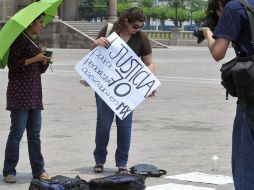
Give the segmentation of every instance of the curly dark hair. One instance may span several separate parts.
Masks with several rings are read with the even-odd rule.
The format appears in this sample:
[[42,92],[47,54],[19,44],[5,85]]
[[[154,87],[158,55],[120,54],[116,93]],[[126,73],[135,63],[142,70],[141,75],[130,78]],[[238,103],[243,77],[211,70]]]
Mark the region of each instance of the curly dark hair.
[[119,32],[125,28],[126,28],[126,24],[125,23],[126,19],[127,19],[129,23],[133,23],[137,21],[144,22],[145,22],[145,16],[143,10],[137,7],[133,7],[124,12],[114,24],[113,30],[117,32]]

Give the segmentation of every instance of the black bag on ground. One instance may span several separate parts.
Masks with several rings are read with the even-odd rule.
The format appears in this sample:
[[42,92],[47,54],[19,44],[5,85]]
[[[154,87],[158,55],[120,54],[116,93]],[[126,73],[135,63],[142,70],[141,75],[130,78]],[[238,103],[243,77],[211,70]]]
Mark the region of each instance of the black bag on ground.
[[155,166],[150,164],[137,164],[130,168],[130,173],[144,176],[149,177],[159,177],[166,174],[167,172],[165,170],[159,169]]
[[54,177],[52,177],[51,181],[42,180],[38,179],[32,179],[31,183],[30,184],[29,190],[89,190],[89,187],[86,181],[81,179],[78,175],[74,178],[70,178],[65,176],[58,175]]
[[52,181],[60,183],[62,186],[63,184],[64,190],[89,190],[89,186],[87,182],[79,177],[78,175],[74,178],[72,178],[60,175],[56,175],[58,176],[52,177]]
[[119,175],[115,175],[99,178],[93,179],[89,181],[89,186],[90,190],[144,190],[146,187],[144,183],[146,178],[144,176],[140,176],[132,174],[117,174]]
[[30,183],[29,189],[27,190],[64,190],[64,186],[62,185],[58,182],[42,180],[36,179],[32,179]]

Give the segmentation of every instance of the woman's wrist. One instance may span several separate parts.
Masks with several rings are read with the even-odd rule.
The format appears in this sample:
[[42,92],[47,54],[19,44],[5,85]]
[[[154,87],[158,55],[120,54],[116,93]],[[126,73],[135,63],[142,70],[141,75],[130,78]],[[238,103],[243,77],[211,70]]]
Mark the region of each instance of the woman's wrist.
[[36,57],[33,57],[25,60],[25,65],[29,65],[35,62],[37,62]]

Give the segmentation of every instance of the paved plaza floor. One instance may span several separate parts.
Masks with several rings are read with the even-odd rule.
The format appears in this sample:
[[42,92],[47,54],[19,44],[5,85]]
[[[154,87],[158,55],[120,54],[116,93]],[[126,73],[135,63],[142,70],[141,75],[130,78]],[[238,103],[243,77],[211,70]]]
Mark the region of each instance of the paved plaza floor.
[[[235,111],[235,99],[231,98],[226,102],[225,97],[225,91],[220,84],[220,74],[219,70],[222,63],[233,57],[234,53],[232,49],[229,50],[224,61],[216,64],[206,47],[170,47],[166,49],[153,49],[153,60],[157,67],[157,76],[162,84],[158,89],[157,97],[145,100],[134,112],[132,140],[128,166],[130,167],[136,164],[143,163],[153,164],[168,171],[167,175],[174,175],[192,172],[200,172],[208,174],[231,176],[231,143],[232,127]],[[50,69],[42,76],[44,109],[42,113],[43,119],[41,137],[43,153],[47,171],[51,176],[64,175],[71,177],[78,175],[85,180],[115,174],[116,169],[114,159],[114,154],[116,146],[116,127],[113,123],[108,150],[108,155],[104,174],[94,174],[92,168],[94,164],[93,156],[96,115],[94,92],[91,88],[82,86],[79,82],[80,77],[74,69],[75,64],[90,50],[77,50],[53,49],[54,54],[53,73]],[[26,135],[25,133],[20,146],[20,160],[17,167],[17,183],[13,185],[3,184],[3,176],[0,174],[0,190],[27,190],[31,179],[31,171],[28,156]],[[10,124],[9,112],[5,110],[7,80],[8,74],[7,69],[0,71],[0,160],[1,172],[3,163],[5,146]],[[204,183],[198,183],[162,178],[147,178],[146,183],[147,187],[169,183],[211,188],[218,190],[233,190],[233,184],[221,185],[215,185]],[[212,171],[212,159],[213,155],[218,155],[218,171]]]

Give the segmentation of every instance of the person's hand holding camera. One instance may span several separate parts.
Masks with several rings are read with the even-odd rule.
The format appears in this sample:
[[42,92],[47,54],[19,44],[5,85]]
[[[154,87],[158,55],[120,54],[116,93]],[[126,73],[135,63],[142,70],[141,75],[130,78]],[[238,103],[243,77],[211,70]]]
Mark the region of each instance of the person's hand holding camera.
[[53,52],[51,51],[45,51],[44,54],[47,58],[47,60],[45,64],[48,63],[46,64],[52,63],[51,59],[54,58],[52,56]]
[[44,54],[43,55],[47,57],[47,59],[43,61],[44,64],[48,64],[53,62],[51,60],[52,58],[52,54],[53,52],[52,51],[48,51],[46,47],[39,47],[40,52]]
[[42,61],[43,63],[47,62],[47,58],[48,59],[43,53],[38,53],[37,55],[31,58],[25,60],[25,65],[29,65],[34,63]]
[[199,31],[202,31],[205,38],[208,38],[208,36],[212,36],[213,34],[210,28],[208,27],[201,27],[200,26]]

